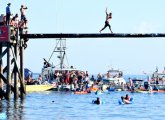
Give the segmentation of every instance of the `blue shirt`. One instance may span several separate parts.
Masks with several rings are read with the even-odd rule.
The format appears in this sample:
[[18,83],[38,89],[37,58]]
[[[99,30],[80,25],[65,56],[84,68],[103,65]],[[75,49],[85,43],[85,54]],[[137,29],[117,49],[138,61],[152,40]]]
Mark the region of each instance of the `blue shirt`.
[[8,5],[6,8],[6,14],[10,14],[11,12],[10,11],[10,7]]

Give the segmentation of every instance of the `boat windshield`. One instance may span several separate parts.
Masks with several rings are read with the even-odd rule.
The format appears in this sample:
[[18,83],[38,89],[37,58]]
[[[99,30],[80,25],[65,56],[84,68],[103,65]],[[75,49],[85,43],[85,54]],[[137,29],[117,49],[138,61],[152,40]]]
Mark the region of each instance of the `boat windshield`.
[[114,78],[115,77],[122,77],[123,76],[123,72],[118,70],[109,70],[107,74],[111,74],[109,76]]

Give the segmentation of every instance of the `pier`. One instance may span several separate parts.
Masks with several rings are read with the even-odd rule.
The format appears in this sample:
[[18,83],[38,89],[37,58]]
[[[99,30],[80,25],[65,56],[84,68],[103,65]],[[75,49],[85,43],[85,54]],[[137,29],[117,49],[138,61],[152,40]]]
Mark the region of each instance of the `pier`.
[[[24,99],[26,92],[24,80],[24,50],[27,46],[26,42],[30,39],[34,39],[51,38],[99,38],[144,38],[161,37],[165,37],[165,33],[159,33],[141,34],[137,33],[133,34],[125,33],[112,33],[114,34],[108,33],[69,33],[41,34],[25,34],[28,32],[26,31],[19,35],[18,33],[13,36],[12,31],[13,28],[9,26],[0,26],[0,90],[1,94],[5,99],[10,100],[12,91],[14,94],[14,98],[16,101],[19,97],[22,99]],[[6,84],[6,90],[3,89],[3,83]],[[5,61],[7,61],[5,67],[4,65]]]

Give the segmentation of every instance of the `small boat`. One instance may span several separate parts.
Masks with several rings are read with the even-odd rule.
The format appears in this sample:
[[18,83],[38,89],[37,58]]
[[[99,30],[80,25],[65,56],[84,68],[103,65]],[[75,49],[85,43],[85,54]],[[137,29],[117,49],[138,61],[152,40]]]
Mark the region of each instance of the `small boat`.
[[151,90],[153,91],[143,90],[138,90],[134,92],[141,93],[155,93],[159,91]]
[[113,69],[108,70],[106,75],[103,79],[103,83],[106,84],[111,82],[116,84],[120,83],[118,84],[126,84],[126,81],[123,77],[123,72],[120,70],[115,69],[111,68]]
[[28,92],[32,92],[45,91],[49,90],[55,87],[52,85],[26,85],[26,91]]
[[86,91],[78,91],[74,92],[74,94],[88,94],[88,92]]

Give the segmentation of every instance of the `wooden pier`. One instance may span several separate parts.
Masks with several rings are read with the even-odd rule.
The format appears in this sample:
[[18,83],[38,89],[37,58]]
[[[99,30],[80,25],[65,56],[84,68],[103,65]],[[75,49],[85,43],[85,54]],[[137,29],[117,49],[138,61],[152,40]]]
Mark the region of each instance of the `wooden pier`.
[[[5,98],[6,100],[10,100],[11,96],[11,93],[14,93],[14,98],[16,101],[19,97],[22,99],[24,99],[26,93],[24,81],[24,44],[25,44],[23,39],[20,39],[18,32],[15,34],[13,34],[13,28],[9,26],[0,26],[0,98]],[[4,88],[4,84],[6,84],[6,88]]]
[[[19,97],[22,99],[24,99],[26,92],[24,80],[24,50],[27,46],[26,42],[30,39],[55,38],[140,38],[165,37],[165,33],[160,33],[140,34],[133,34],[115,33],[111,34],[111,33],[67,33],[44,34],[24,34],[18,35],[18,31],[17,34],[13,36],[11,30],[12,32],[12,28],[7,26],[0,26],[0,98],[4,97],[5,99],[10,100],[12,91],[14,94],[14,98],[16,101]],[[6,84],[6,88],[3,88],[3,84]],[[5,63],[6,65],[3,64]]]

